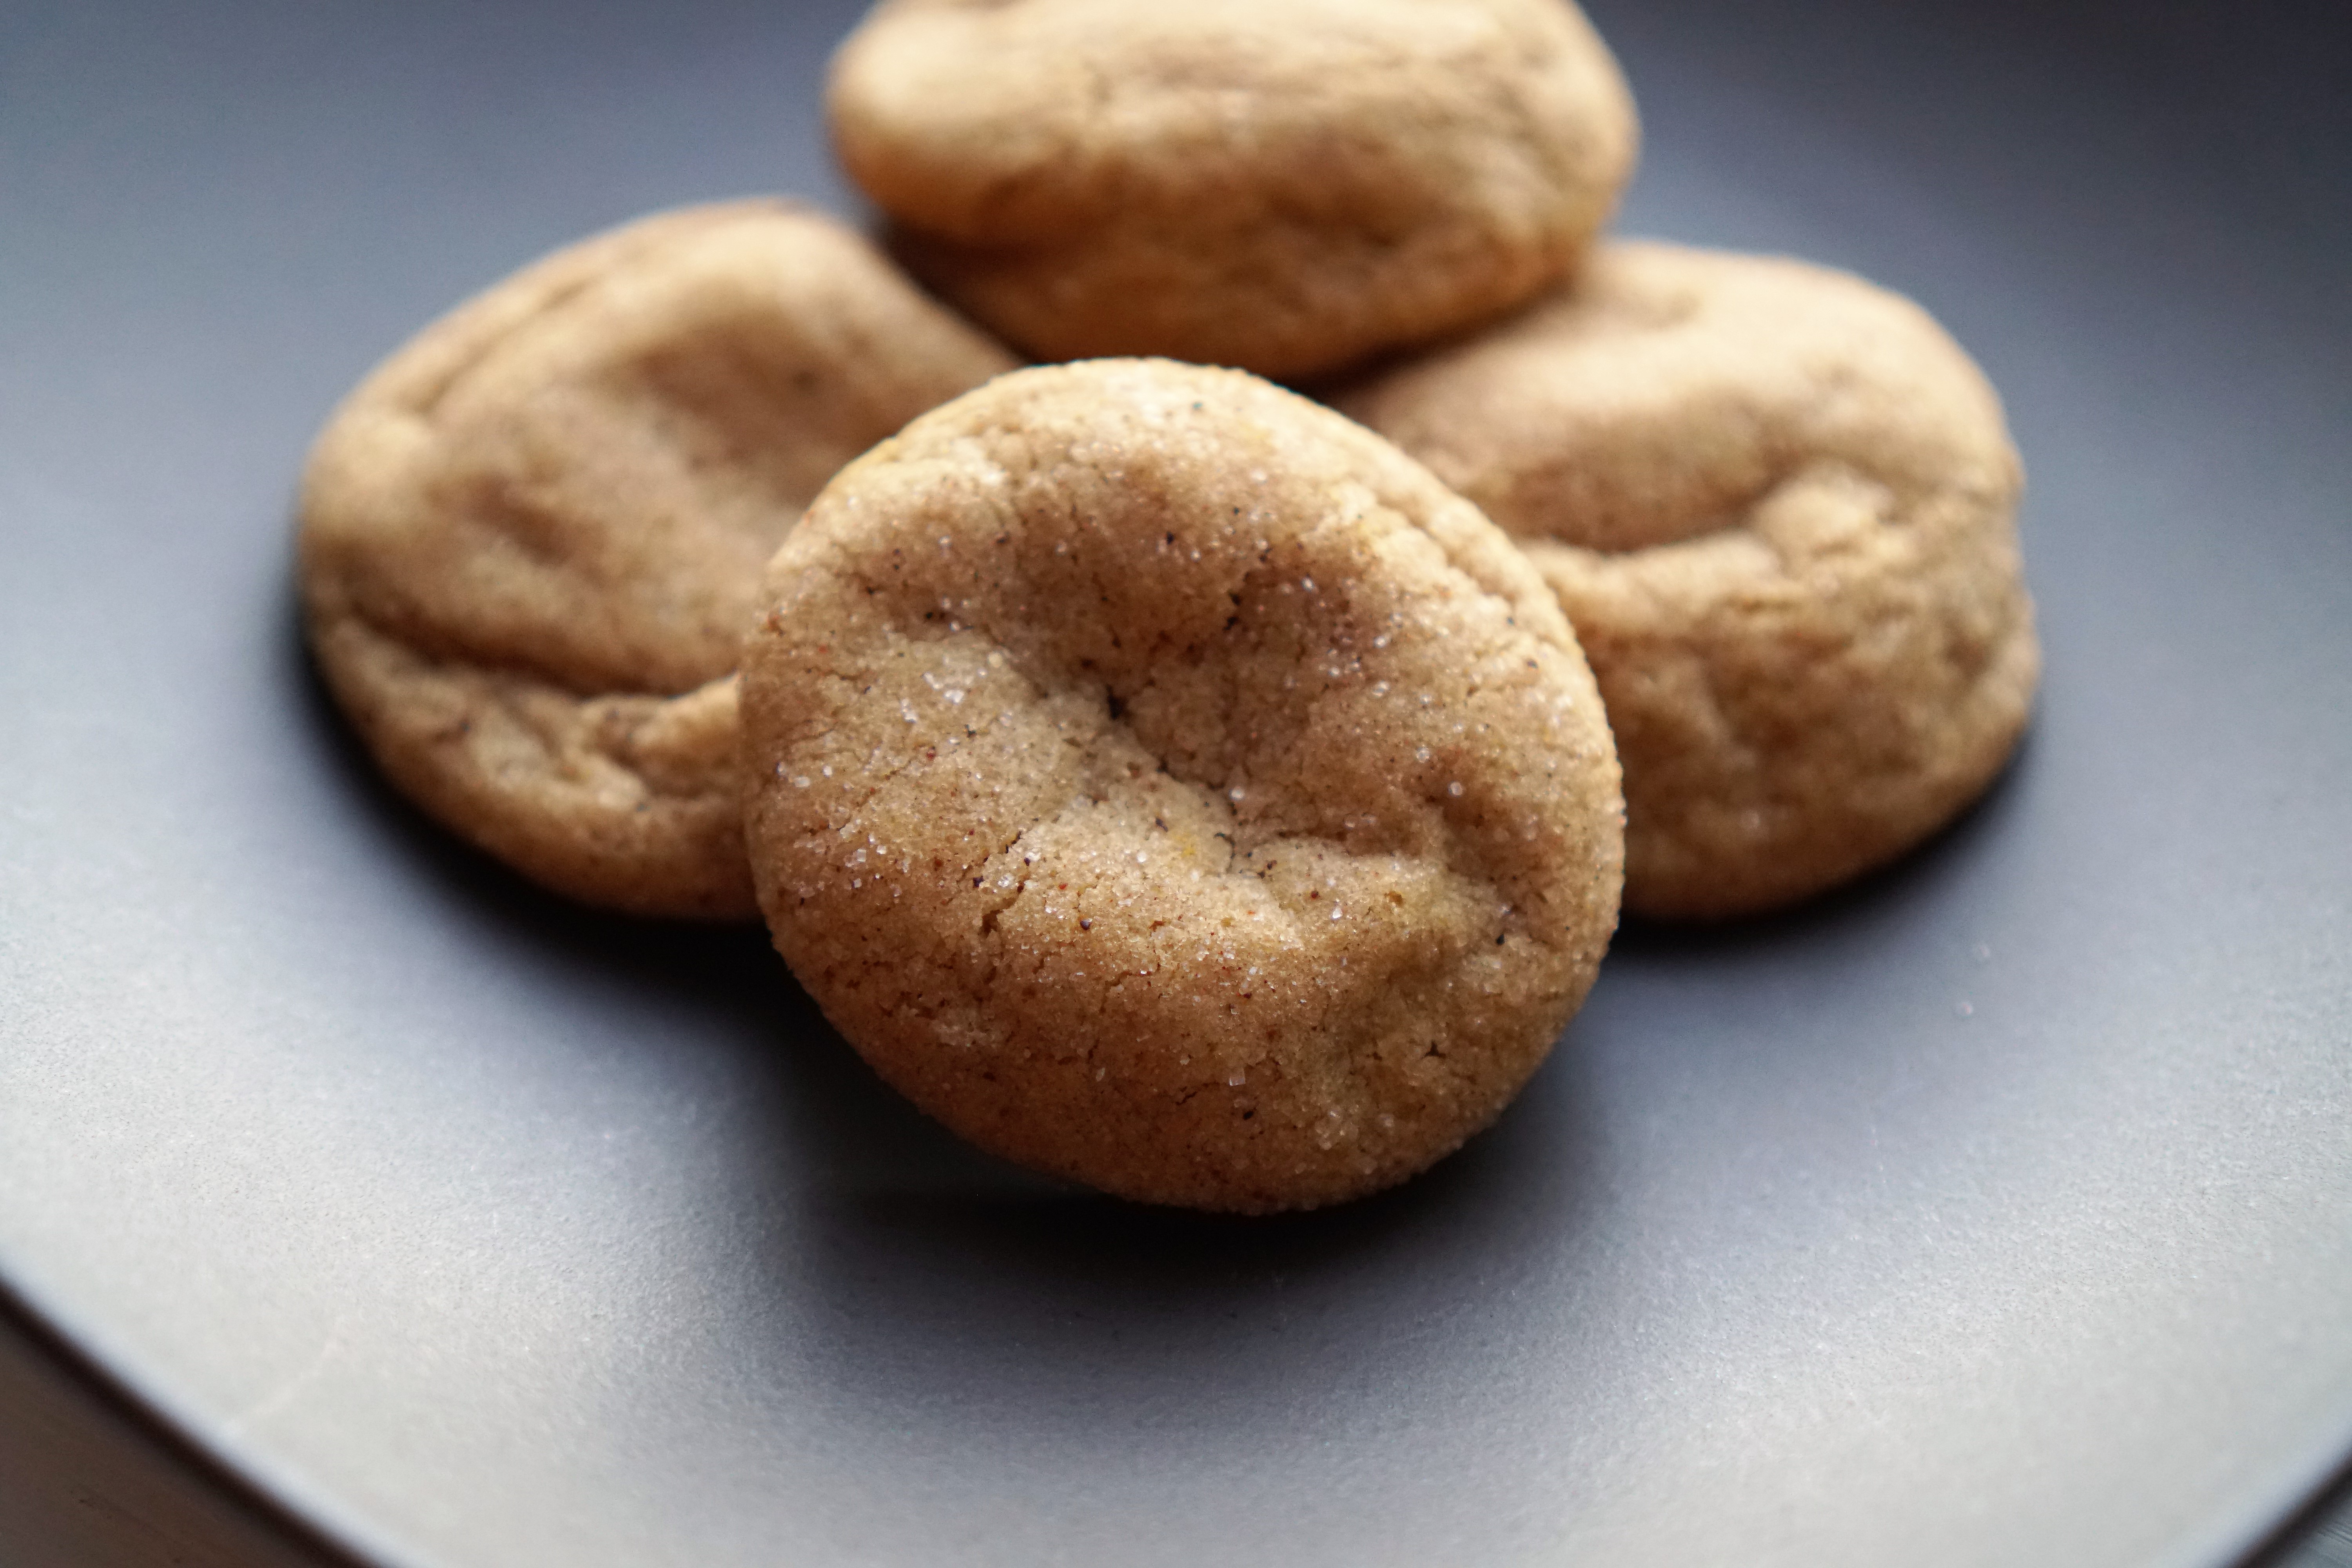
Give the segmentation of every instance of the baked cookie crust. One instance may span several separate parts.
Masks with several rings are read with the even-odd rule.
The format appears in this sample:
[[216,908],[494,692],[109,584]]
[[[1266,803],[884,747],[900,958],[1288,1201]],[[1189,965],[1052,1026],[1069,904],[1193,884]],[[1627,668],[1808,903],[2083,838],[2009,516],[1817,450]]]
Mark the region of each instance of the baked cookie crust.
[[993,330],[1043,360],[1153,353],[1293,379],[1330,372],[1381,351],[1455,331],[1506,311],[1560,278],[1605,220],[1633,165],[1637,132],[1631,96],[1612,58],[1580,11],[1564,0],[1202,0],[1165,7],[1115,0],[885,0],[836,55],[828,97],[836,149],[854,180],[901,226],[895,246],[919,276]]
[[657,215],[572,247],[526,268],[433,325],[373,372],[340,407],[312,451],[300,500],[299,575],[311,640],[324,677],[390,778],[443,824],[542,884],[596,905],[646,914],[748,919],[756,910],[741,843],[732,669],[763,564],[807,501],[844,463],[911,418],[1013,364],[1010,355],[924,297],[866,241],[813,209],[756,200]]
[[1627,241],[1601,246],[1575,282],[1510,321],[1334,395],[1335,405],[1397,441],[1513,533],[1558,595],[1594,665],[1624,763],[1628,808],[1627,909],[1646,915],[1708,918],[1748,913],[1799,900],[1894,858],[1948,823],[1996,777],[2023,731],[2040,659],[2014,529],[2022,473],[1994,392],[1960,348],[1916,305],[1851,276],[1798,262]]
[[1548,588],[1497,529],[1382,440],[1304,400],[1237,373],[1129,360],[1021,371],[929,415],[840,474],[777,555],[742,668],[748,830],[761,902],[781,952],[831,1020],[887,1079],[957,1132],[999,1155],[1138,1200],[1243,1212],[1316,1206],[1383,1187],[1429,1165],[1493,1119],[1539,1063],[1587,991],[1614,926],[1622,867],[1618,766],[1590,673]]

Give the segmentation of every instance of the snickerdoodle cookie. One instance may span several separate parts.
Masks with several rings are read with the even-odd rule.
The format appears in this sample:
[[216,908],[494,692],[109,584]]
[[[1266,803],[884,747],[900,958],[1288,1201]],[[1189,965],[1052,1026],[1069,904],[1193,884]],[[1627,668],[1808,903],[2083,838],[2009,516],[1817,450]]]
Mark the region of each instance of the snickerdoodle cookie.
[[1657,915],[1709,917],[1753,911],[1801,899],[1895,857],[1950,819],[1996,776],[2023,729],[2040,661],[2012,523],[2022,477],[1994,393],[1963,352],[1914,304],[1846,275],[1795,262],[1627,242],[1601,247],[1576,283],[1516,319],[1337,396],[1338,406],[1398,442],[1516,535],[1559,597],[1597,672],[1625,769],[1628,817],[1627,909]]
[[1199,0],[1157,6],[1119,0],[884,0],[836,56],[828,100],[837,149],[853,177],[901,226],[901,254],[929,283],[1012,342],[1046,360],[1148,353],[1288,377],[1308,376],[1493,317],[1557,280],[1603,222],[1630,171],[1636,136],[1631,97],[1609,51],[1569,0]]
[[761,902],[781,952],[831,1019],[892,1085],[971,1142],[1018,1162],[1144,1200],[1245,1212],[1317,1205],[1381,1188],[1432,1163],[1492,1119],[1538,1065],[1585,994],[1614,924],[1622,866],[1618,767],[1589,671],[1550,593],[1501,532],[1387,443],[1330,413],[1240,373],[1124,360],[1021,372],[941,408],[843,471],[777,554],[741,669],[748,833]]
[[866,242],[820,214],[752,201],[658,215],[579,245],[526,268],[426,330],[367,378],[340,408],[313,450],[301,500],[301,580],[312,642],[327,679],[383,767],[403,790],[456,831],[546,885],[596,904],[645,913],[742,918],[756,910],[741,843],[732,668],[757,601],[760,569],[806,503],[842,464],[919,414],[1012,365],[1005,353],[924,298]]

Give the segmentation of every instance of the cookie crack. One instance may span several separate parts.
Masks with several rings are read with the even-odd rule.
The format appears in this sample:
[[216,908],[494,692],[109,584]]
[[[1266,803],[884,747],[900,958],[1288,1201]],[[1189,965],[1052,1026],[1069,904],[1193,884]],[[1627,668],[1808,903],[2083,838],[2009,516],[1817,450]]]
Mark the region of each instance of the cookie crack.
[[400,647],[419,664],[454,678],[470,676],[487,681],[529,685],[583,706],[606,700],[674,701],[688,698],[714,681],[726,679],[735,671],[722,671],[682,689],[626,686],[606,686],[572,680],[542,665],[526,659],[492,658],[461,644],[448,650],[404,635],[406,628],[387,626],[378,617],[355,607],[349,614],[378,638]]
[[[593,759],[631,780],[643,801],[694,803],[725,796],[735,788],[731,768],[714,771],[708,787],[686,787],[656,778],[645,763],[628,755],[625,749],[670,704],[684,701],[709,689],[709,683],[680,693],[577,693],[528,673],[436,658],[387,633],[362,616],[352,614],[342,622],[382,655],[388,654],[424,677],[488,702],[509,727],[531,739],[547,775],[559,778],[577,774],[583,763]],[[430,737],[437,743],[469,742],[480,721],[462,714],[444,725]],[[625,702],[649,703],[650,710],[627,718],[611,705]]]

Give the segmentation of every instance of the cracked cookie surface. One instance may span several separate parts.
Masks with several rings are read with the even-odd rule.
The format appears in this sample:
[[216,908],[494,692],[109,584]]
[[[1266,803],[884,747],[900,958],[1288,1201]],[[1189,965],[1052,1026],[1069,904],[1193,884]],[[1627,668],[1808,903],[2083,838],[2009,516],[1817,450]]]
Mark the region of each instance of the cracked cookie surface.
[[394,784],[448,826],[543,884],[593,903],[641,913],[744,919],[757,912],[741,844],[733,667],[765,562],[807,501],[843,464],[903,424],[1013,363],[1003,351],[925,298],[867,243],[827,217],[784,203],[744,202],[661,214],[582,243],[527,268],[427,329],[369,376],[341,406],[312,452],[301,499],[300,576],[312,647],[336,696]]
[[1335,405],[1399,442],[1515,535],[1561,599],[1598,675],[1626,772],[1629,911],[1675,917],[1735,916],[1795,901],[1893,858],[1947,823],[1990,784],[2023,732],[2040,658],[2013,528],[2022,474],[1994,393],[1965,353],[1916,305],[1850,276],[1791,261],[1629,242],[1602,246],[1576,282],[1509,321],[1334,395]]
[[831,1020],[889,1082],[967,1139],[1017,1162],[1142,1200],[1245,1212],[1310,1206],[1378,1189],[1427,1166],[1491,1120],[1538,1064],[1585,993],[1613,928],[1622,866],[1617,763],[1589,670],[1549,592],[1498,530],[1385,442],[1330,413],[1242,374],[1130,360],[1019,372],[937,411],[842,472],[778,554],[742,669],[748,832],[762,904],[780,951]]
[[837,149],[853,179],[901,226],[899,250],[916,272],[981,321],[1044,360],[1145,353],[1299,378],[1491,318],[1557,280],[1603,223],[1630,172],[1637,135],[1630,92],[1603,43],[1567,0],[1207,0],[1156,8],[1122,0],[887,0],[837,54],[827,100]]

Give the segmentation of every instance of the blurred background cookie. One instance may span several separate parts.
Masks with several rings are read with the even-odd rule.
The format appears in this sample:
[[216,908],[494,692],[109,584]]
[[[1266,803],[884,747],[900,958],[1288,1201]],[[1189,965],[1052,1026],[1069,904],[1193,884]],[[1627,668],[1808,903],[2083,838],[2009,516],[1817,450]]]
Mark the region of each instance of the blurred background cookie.
[[314,447],[301,500],[300,580],[319,667],[381,764],[404,791],[454,830],[547,886],[599,905],[651,914],[748,918],[755,910],[741,847],[732,673],[763,563],[810,499],[841,465],[917,415],[1010,366],[1009,355],[926,299],[865,241],[822,215],[778,203],[750,202],[657,215],[570,248],[521,271],[419,334],[351,394]]
[[1630,172],[1636,138],[1632,99],[1612,58],[1579,10],[1563,0],[1201,0],[1164,6],[1115,0],[886,0],[836,55],[828,103],[837,150],[855,181],[899,225],[898,250],[924,279],[1008,340],[1045,360],[1149,353],[1291,378],[1313,375],[1506,312],[1559,278],[1604,221]]
[[1492,1119],[1539,1063],[1586,992],[1614,927],[1622,862],[1618,768],[1590,673],[1549,590],[1501,532],[1385,441],[1254,377],[1160,362],[1110,362],[1019,372],[929,415],[839,475],[777,555],[742,671],[749,842],[775,944],[829,1018],[887,1080],[962,1136],[1000,1155],[1136,1199],[1244,1212],[1315,1206],[1389,1185],[1436,1161]]
[[1561,600],[1598,674],[1626,773],[1629,910],[1667,916],[1727,916],[1789,903],[1892,858],[1949,820],[1996,776],[2025,725],[2040,660],[2013,530],[2021,474],[1994,393],[1962,351],[1917,306],[1850,276],[1801,263],[1647,244],[1604,245],[1574,283],[1511,321],[1337,395],[1337,405],[1419,457],[1518,539]]

